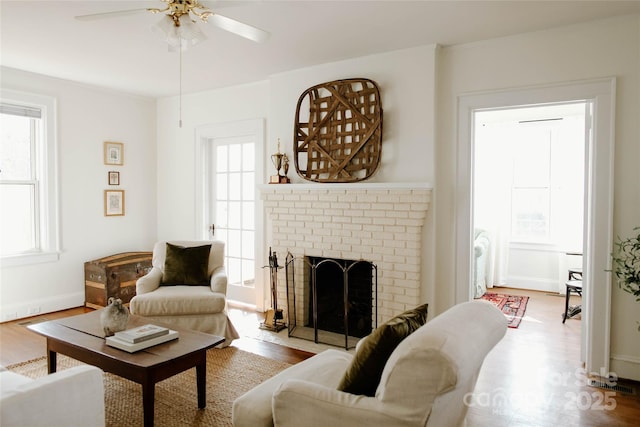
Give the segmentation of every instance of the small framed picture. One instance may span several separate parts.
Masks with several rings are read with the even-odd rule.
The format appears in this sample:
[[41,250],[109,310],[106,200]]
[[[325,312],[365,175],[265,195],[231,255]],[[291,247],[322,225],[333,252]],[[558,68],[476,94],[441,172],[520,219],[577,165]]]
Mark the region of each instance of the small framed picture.
[[125,213],[125,194],[124,190],[104,190],[104,216],[123,216]]
[[109,165],[124,165],[124,144],[117,142],[104,142],[104,164]]
[[108,174],[108,183],[109,185],[113,185],[115,186],[120,185],[120,173],[116,171],[109,171]]

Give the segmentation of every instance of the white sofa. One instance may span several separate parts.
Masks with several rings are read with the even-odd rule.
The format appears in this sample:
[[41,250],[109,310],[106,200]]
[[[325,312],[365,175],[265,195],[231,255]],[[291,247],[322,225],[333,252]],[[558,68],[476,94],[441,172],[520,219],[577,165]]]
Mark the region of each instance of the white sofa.
[[345,351],[327,350],[285,370],[241,396],[233,403],[232,418],[234,427],[281,427],[398,426],[459,426],[464,424],[466,413],[465,396],[473,391],[485,356],[506,334],[507,324],[505,317],[496,307],[486,301],[474,301],[457,305],[425,324],[402,341],[388,359],[374,397],[361,396],[338,391],[337,387],[353,356]]
[[105,425],[105,415],[103,377],[102,370],[94,366],[84,365],[71,368],[42,377],[34,379],[0,368],[0,425],[4,427],[17,426],[17,427],[56,426],[72,427],[77,426],[89,427]]
[[240,337],[227,315],[226,308],[227,274],[224,265],[224,242],[218,241],[171,241],[167,243],[185,247],[193,247],[211,244],[209,258],[208,273],[210,277],[209,286],[189,286],[185,285],[167,286],[161,286],[166,256],[166,241],[160,241],[155,244],[153,251],[151,272],[137,280],[136,287],[136,296],[130,300],[130,310],[132,314],[179,327],[203,332],[224,337],[226,341],[217,347],[226,347],[235,339]]

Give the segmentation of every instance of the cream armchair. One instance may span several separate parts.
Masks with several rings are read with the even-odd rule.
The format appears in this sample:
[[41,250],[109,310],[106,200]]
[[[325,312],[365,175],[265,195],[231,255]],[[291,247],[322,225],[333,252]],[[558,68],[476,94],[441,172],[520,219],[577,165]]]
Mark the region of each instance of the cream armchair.
[[[152,268],[148,274],[137,280],[136,287],[136,296],[130,300],[130,310],[132,314],[147,318],[151,321],[157,321],[188,329],[204,332],[224,337],[226,341],[218,347],[226,347],[235,339],[240,337],[227,315],[226,308],[227,274],[224,265],[224,243],[220,241],[160,241],[155,244],[153,251]],[[208,262],[207,273],[209,278],[207,286],[200,286],[176,284],[166,285],[162,283],[165,267],[167,243],[188,248],[206,245],[211,245]]]
[[234,427],[298,427],[325,427],[383,426],[388,427],[463,426],[469,402],[485,357],[507,332],[507,321],[499,309],[485,301],[474,301],[457,305],[430,321],[402,340],[387,360],[374,396],[355,395],[337,389],[344,372],[349,368],[353,355],[344,351],[326,350],[285,370],[241,396],[233,404],[232,415]]

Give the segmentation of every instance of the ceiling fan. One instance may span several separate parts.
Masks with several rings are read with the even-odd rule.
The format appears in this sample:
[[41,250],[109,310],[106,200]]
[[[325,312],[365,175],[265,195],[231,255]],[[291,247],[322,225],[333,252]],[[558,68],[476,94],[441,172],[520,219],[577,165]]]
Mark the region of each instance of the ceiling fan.
[[262,42],[269,38],[270,33],[258,28],[216,13],[196,0],[161,0],[167,4],[165,8],[148,8],[124,10],[76,16],[75,20],[86,21],[109,18],[145,12],[150,12],[154,14],[164,13],[168,19],[163,18],[155,29],[160,30],[166,35],[170,48],[176,44],[184,50],[187,46],[191,46],[207,38],[196,25],[196,18],[203,22],[210,22],[222,29],[256,42]]

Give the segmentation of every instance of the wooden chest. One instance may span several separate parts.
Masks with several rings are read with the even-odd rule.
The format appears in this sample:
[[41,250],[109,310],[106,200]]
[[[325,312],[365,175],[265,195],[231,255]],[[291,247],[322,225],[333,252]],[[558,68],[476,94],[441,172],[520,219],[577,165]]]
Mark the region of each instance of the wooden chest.
[[119,298],[127,305],[136,292],[136,283],[137,279],[147,274],[152,266],[152,252],[127,252],[113,255],[84,263],[85,279],[85,306],[98,309],[106,306],[109,298],[114,297]]

